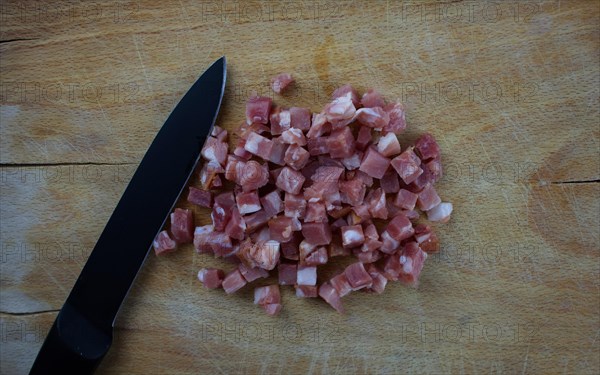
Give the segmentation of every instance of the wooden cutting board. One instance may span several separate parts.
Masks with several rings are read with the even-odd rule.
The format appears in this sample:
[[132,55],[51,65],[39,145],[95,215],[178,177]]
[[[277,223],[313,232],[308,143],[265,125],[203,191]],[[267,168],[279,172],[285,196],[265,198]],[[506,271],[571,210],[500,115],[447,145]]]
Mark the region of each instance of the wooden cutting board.
[[[409,130],[400,139],[404,147],[427,130],[439,138],[446,175],[438,186],[443,199],[454,203],[455,211],[449,224],[435,226],[443,244],[441,253],[427,260],[418,290],[392,283],[381,296],[355,293],[343,299],[348,313],[341,316],[320,300],[296,300],[291,287],[283,290],[284,309],[278,318],[269,318],[253,304],[251,286],[233,295],[204,290],[196,279],[197,269],[207,266],[233,267],[206,255],[196,255],[190,245],[167,257],[149,256],[117,319],[113,346],[98,373],[282,373],[548,373],[599,374],[599,244],[600,236],[599,90],[600,4],[592,1],[497,2],[293,1],[284,2],[180,1],[66,3],[5,1],[1,4],[0,49],[1,86],[0,109],[1,212],[0,369],[3,374],[26,374],[50,326],[144,152],[177,101],[206,67],[223,54],[229,61],[227,89],[218,123],[231,131],[244,119],[244,101],[252,90],[269,95],[268,78],[282,71],[294,73],[299,83],[286,96],[273,96],[278,104],[322,108],[334,88],[348,81],[361,91],[373,87],[407,105]],[[206,210],[196,209],[197,224],[210,221]]]

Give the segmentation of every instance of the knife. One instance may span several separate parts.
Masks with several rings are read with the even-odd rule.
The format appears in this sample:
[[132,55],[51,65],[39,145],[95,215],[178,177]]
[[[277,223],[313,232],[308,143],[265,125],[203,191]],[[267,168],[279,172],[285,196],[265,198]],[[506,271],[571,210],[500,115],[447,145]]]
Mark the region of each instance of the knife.
[[109,220],[50,330],[31,369],[30,374],[79,374],[92,373],[108,351],[112,341],[114,323],[117,313],[150,249],[153,239],[162,228],[169,214],[198,162],[201,150],[214,125],[222,100],[226,79],[226,60],[224,56],[212,64],[198,79],[176,106],[158,133],[142,160]]

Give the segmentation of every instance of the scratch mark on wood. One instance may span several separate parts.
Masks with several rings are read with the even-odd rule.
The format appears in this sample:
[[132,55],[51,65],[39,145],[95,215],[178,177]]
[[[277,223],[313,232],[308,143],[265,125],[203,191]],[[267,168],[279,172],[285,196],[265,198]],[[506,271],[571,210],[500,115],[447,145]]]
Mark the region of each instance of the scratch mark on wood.
[[141,56],[137,41],[137,37],[135,35],[131,38],[133,38],[134,44],[135,46],[138,59],[142,67],[146,82],[149,90],[152,91],[152,87],[149,80],[146,68],[143,62],[143,60]]
[[532,341],[529,341],[527,346],[525,358],[521,374],[523,375],[526,373],[528,362],[528,358],[531,342]]
[[30,316],[42,314],[53,313],[57,313],[61,310],[59,309],[52,309],[48,310],[33,311],[27,312],[16,312],[0,311],[0,315],[19,316]]
[[100,166],[120,166],[137,165],[137,163],[130,163],[126,162],[120,163],[114,163],[92,162],[61,162],[57,163],[0,163],[0,168],[12,168],[35,167],[43,167],[66,166],[87,166],[91,165]]
[[595,179],[593,180],[582,180],[564,181],[552,181],[551,184],[579,184],[596,183],[600,183],[600,179]]
[[40,38],[13,38],[15,39],[0,40],[0,44],[6,44],[15,42],[24,41],[38,40]]

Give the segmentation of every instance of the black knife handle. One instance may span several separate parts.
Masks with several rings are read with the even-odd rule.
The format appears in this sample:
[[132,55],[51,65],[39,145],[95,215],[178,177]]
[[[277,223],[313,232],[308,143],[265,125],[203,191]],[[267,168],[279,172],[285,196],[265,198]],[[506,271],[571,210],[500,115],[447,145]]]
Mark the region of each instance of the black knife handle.
[[112,328],[108,334],[95,328],[83,317],[66,304],[59,314],[46,338],[30,371],[30,375],[47,374],[90,374],[94,372],[108,351],[112,341]]

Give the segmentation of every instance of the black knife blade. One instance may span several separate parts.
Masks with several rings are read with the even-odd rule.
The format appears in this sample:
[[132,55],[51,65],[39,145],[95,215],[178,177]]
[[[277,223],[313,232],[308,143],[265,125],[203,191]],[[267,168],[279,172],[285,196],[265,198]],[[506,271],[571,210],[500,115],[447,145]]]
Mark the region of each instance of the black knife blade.
[[215,62],[202,74],[176,106],[160,130],[144,156],[103,231],[65,303],[59,313],[31,369],[30,374],[75,374],[93,373],[111,345],[114,321],[120,307],[149,251],[153,240],[164,224],[178,197],[184,188],[199,158],[201,149],[213,126],[220,107],[226,80],[226,60],[224,56]]

